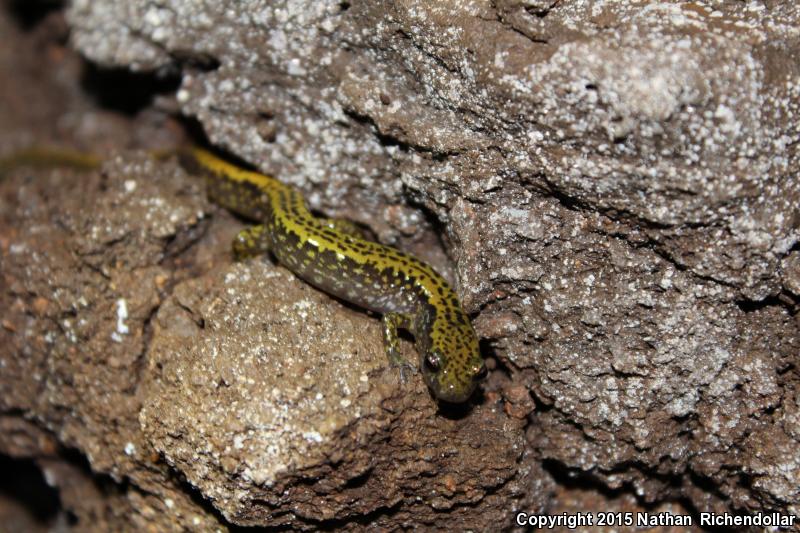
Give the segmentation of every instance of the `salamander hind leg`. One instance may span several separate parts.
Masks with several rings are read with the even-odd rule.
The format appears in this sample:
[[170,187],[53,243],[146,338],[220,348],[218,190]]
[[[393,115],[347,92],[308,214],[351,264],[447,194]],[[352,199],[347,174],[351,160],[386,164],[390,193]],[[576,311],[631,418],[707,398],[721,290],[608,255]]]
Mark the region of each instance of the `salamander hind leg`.
[[255,225],[244,229],[239,232],[232,243],[232,247],[235,259],[238,261],[267,253],[271,247],[270,233],[265,225]]
[[408,381],[409,376],[415,372],[416,368],[401,356],[399,348],[399,339],[397,331],[398,328],[407,329],[411,327],[411,320],[409,316],[399,313],[390,313],[383,315],[383,335],[385,348],[390,365],[399,369],[401,383],[404,384]]

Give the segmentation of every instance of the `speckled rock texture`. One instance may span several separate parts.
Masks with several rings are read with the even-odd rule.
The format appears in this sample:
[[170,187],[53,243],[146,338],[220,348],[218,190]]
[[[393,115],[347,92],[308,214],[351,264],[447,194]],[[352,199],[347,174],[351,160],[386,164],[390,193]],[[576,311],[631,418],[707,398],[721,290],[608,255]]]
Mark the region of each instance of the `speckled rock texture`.
[[450,521],[487,528],[497,521],[510,521],[505,510],[527,492],[517,478],[531,468],[520,461],[524,447],[521,421],[504,415],[499,406],[484,405],[450,420],[440,415],[420,379],[400,389],[395,371],[386,368],[379,322],[344,307],[297,279],[288,271],[263,262],[247,262],[180,284],[159,311],[148,364],[152,367],[143,385],[144,404],[138,416],[143,431],[154,447],[233,523],[247,525],[290,525],[295,528],[327,520],[343,524],[398,505],[400,510],[389,518],[375,516],[374,520],[386,526],[418,523],[445,529]]
[[[233,265],[226,248],[236,224],[209,226],[209,208],[199,185],[174,164],[160,163],[144,154],[111,156],[101,172],[87,174],[69,170],[15,170],[3,182],[4,249],[3,337],[10,354],[3,357],[0,410],[26,412],[37,421],[33,427],[62,446],[81,450],[94,470],[134,484],[124,495],[132,507],[144,489],[157,501],[136,509],[136,516],[96,525],[79,504],[72,512],[99,530],[115,525],[212,530],[219,526],[218,515],[192,501],[192,487],[219,512],[223,524],[287,526],[303,529],[362,520],[389,506],[398,509],[372,519],[387,527],[416,523],[441,528],[456,522],[465,527],[510,521],[513,508],[538,506],[527,497],[532,482],[546,488],[550,478],[525,454],[523,420],[507,417],[497,401],[441,416],[420,378],[401,388],[382,351],[379,322],[316,291],[265,258]],[[69,464],[50,465],[42,458],[42,468],[57,480],[71,473]],[[0,441],[0,449],[14,456],[14,440]],[[31,427],[19,432],[30,441]],[[68,510],[75,504],[65,496]]]
[[[419,382],[403,393],[384,371],[376,320],[318,294],[267,261],[231,265],[224,242],[237,223],[208,205],[179,169],[125,153],[92,179],[105,183],[99,213],[76,215],[67,201],[44,198],[20,175],[11,200],[42,212],[8,214],[2,247],[12,329],[0,330],[14,350],[0,376],[0,401],[58,436],[59,442],[84,452],[95,470],[131,480],[130,493],[181,526],[203,529],[219,523],[356,527],[374,522],[391,529],[422,521],[432,527],[510,524],[513,509],[537,510],[552,496],[550,472],[632,493],[643,503],[681,499],[699,510],[800,512],[800,389],[797,305],[800,297],[800,121],[800,8],[792,2],[605,2],[520,0],[222,2],[74,0],[67,12],[71,44],[95,63],[180,80],[157,105],[196,119],[210,142],[304,190],[313,209],[367,223],[382,241],[416,252],[453,278],[495,368],[481,396],[459,416],[438,412]],[[58,123],[88,145],[104,144],[102,119]],[[154,196],[165,202],[159,219],[128,221],[118,213]],[[55,296],[51,279],[83,287],[90,310],[73,309],[78,293]],[[70,335],[94,339],[91,350],[69,352]],[[145,146],[154,136],[138,133],[115,144]],[[127,333],[119,334],[119,299],[127,301]],[[99,312],[106,320],[81,327],[80,314]],[[152,132],[155,125],[139,116],[131,129]],[[150,174],[171,180],[164,186],[145,185]],[[34,217],[41,231],[13,223]],[[56,172],[38,180],[75,179]],[[64,216],[44,215],[56,203]],[[98,430],[117,416],[119,427]],[[91,368],[93,359],[118,363]],[[55,327],[54,348],[44,336]],[[6,145],[24,144],[16,134]]]

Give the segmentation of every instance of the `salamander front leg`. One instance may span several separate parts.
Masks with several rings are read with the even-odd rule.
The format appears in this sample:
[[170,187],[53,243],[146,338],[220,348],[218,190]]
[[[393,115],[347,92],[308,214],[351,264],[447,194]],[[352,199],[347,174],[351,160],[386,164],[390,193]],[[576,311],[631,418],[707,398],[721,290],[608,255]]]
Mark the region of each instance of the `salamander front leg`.
[[397,331],[398,328],[408,329],[411,325],[411,321],[408,315],[397,313],[386,313],[383,317],[383,333],[385,350],[391,366],[399,368],[400,378],[401,383],[404,384],[408,381],[408,377],[417,369],[401,356],[399,348],[399,339]]
[[269,251],[271,247],[271,243],[268,229],[263,225],[255,225],[244,229],[239,232],[233,241],[232,245],[234,256],[237,261],[256,256],[261,255]]

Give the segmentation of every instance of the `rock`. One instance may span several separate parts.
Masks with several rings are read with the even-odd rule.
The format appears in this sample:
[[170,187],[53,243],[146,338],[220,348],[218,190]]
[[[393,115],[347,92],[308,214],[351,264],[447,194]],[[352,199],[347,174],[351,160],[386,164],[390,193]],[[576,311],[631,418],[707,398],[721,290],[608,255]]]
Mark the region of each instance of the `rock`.
[[[108,352],[123,370],[137,360],[140,373],[123,381],[141,394],[123,410],[140,416],[106,437],[112,450],[129,441],[164,458],[159,481],[143,475],[133,485],[187,490],[164,481],[165,471],[183,476],[222,513],[218,521],[308,527],[342,514],[348,527],[367,516],[385,527],[404,527],[416,518],[434,527],[443,516],[508,522],[512,506],[535,511],[549,495],[552,469],[614,489],[630,488],[644,502],[684,499],[700,510],[800,512],[796,483],[797,406],[788,399],[796,387],[798,194],[798,11],[789,3],[729,4],[471,1],[375,3],[299,1],[233,5],[75,0],[68,11],[73,46],[99,65],[178,76],[180,85],[169,105],[200,122],[212,143],[303,189],[313,209],[367,223],[380,239],[420,254],[453,279],[496,366],[483,398],[463,419],[438,416],[419,382],[408,396],[389,386],[374,331],[325,351],[326,324],[310,324],[318,343],[300,337],[298,309],[283,322],[264,304],[280,290],[310,292],[264,262],[232,266],[225,259],[223,231],[203,223],[183,217],[177,226],[145,225],[147,236],[181,242],[174,259],[146,238],[131,250],[107,251],[130,238],[131,224],[112,215],[97,237],[54,236],[78,248],[99,277],[80,282],[104,297],[99,332],[113,332],[120,294],[104,280],[119,255],[122,268],[140,269],[119,279],[154,280],[123,294],[131,313],[130,347]],[[66,443],[87,453],[95,469],[129,477],[142,466],[111,458],[101,439],[80,435],[88,415],[52,418],[53,404],[73,413],[82,396],[39,395],[27,362],[2,374],[19,410],[44,420]],[[61,320],[69,301],[41,288],[52,278],[74,286],[73,274],[23,268],[26,256],[10,268],[14,301],[0,331],[13,345],[44,320]],[[411,460],[413,436],[421,432],[432,445],[473,440],[498,458],[498,490],[467,480],[475,465]],[[290,331],[284,380],[257,372],[266,356],[251,344],[279,326]],[[319,296],[312,313],[351,331],[376,327],[374,319],[354,314]],[[30,363],[49,379],[65,371],[43,365],[45,348],[29,343]],[[356,389],[338,367],[356,365],[367,377],[367,390]],[[303,406],[289,376],[323,398]],[[387,455],[396,454],[412,473],[405,479],[389,468]],[[268,427],[282,404],[295,426]],[[347,408],[333,401],[345,382],[353,395]],[[290,446],[277,455],[259,453],[275,439]],[[74,260],[57,246],[47,259],[57,264]],[[316,361],[307,379],[301,371],[300,352]],[[331,420],[313,448],[309,430]],[[228,275],[240,303],[223,299]],[[35,195],[18,199],[28,205],[50,206]],[[137,320],[156,313],[141,337]],[[345,354],[336,366],[323,356],[329,353]],[[233,357],[226,362],[211,357],[215,350]],[[46,232],[59,229],[40,214]],[[2,242],[38,242],[34,235]],[[182,406],[186,419],[166,408]],[[170,166],[143,170],[176,173]]]
[[[403,390],[383,353],[379,320],[347,308],[264,259],[218,267],[197,261],[198,238],[217,247],[224,239],[204,237],[208,207],[198,185],[178,169],[146,157],[119,156],[97,173],[82,175],[73,171],[17,172],[4,185],[19,201],[5,206],[11,220],[26,220],[6,249],[7,321],[13,327],[4,331],[13,350],[3,366],[3,409],[24,409],[63,443],[85,453],[93,469],[160,495],[158,508],[165,508],[171,523],[188,525],[200,513],[206,523],[215,516],[200,510],[170,472],[177,471],[234,524],[287,525],[304,529],[330,521],[354,520],[397,505],[403,512],[384,519],[387,526],[405,522],[407,513],[433,526],[460,516],[465,524],[509,520],[509,503],[524,496],[518,480],[533,464],[519,471],[523,448],[522,423],[509,420],[497,406],[477,406],[471,416],[442,417],[419,375]],[[179,281],[205,264],[211,273]],[[80,182],[85,193],[80,199],[71,193]],[[419,497],[422,479],[427,497]],[[171,287],[168,298],[159,287]]]
[[[180,251],[173,243],[198,240],[207,207],[196,184],[184,176],[155,171],[156,162],[145,155],[137,158],[112,157],[103,172],[81,173],[70,170],[20,170],[3,180],[0,198],[2,234],[9,237],[3,244],[3,287],[0,300],[8,327],[0,330],[0,337],[6,349],[1,362],[0,407],[6,413],[25,413],[26,422],[13,432],[3,431],[0,446],[4,454],[35,457],[51,486],[58,487],[61,505],[90,530],[105,530],[138,525],[171,529],[179,517],[210,528],[219,522],[194,501],[172,477],[141,432],[137,417],[142,402],[138,388],[151,332],[150,319],[164,297],[157,285],[158,276],[167,276],[173,283],[186,273],[166,266]],[[134,484],[127,490],[99,490],[96,482],[111,488],[127,478]],[[68,450],[77,450],[89,465],[77,463]],[[94,479],[92,472],[105,474],[101,480]],[[17,444],[19,437],[27,440],[24,446]]]
[[[440,416],[419,375],[405,390],[398,388],[396,370],[386,368],[379,322],[342,306],[282,269],[262,261],[249,261],[180,284],[158,312],[142,392],[145,401],[138,418],[149,442],[234,524],[303,527],[329,520],[346,521],[373,514],[386,507],[401,506],[423,523],[444,527],[440,511],[466,505],[483,507],[486,517],[466,512],[464,525],[508,518],[486,508],[488,493],[499,504],[498,491],[513,499],[516,495],[503,488],[514,477],[522,446],[521,425],[510,422],[493,406],[478,407],[471,416],[450,420]],[[422,478],[426,478],[423,495],[418,492]]]
[[[213,5],[187,7],[176,1],[154,6],[146,2],[83,2],[75,2],[70,11],[74,44],[96,62],[146,70],[213,59],[216,69],[184,68],[178,100],[184,112],[201,120],[212,141],[309,190],[312,206],[338,211],[355,204],[381,216],[367,219],[385,235],[389,230],[386,204],[401,204],[399,182],[418,194],[445,224],[463,211],[459,196],[497,206],[479,192],[499,188],[519,204],[525,200],[526,189],[543,190],[591,212],[603,212],[637,226],[656,249],[678,266],[733,287],[746,299],[760,300],[781,290],[773,271],[798,237],[794,218],[798,180],[789,179],[797,154],[792,114],[798,111],[796,44],[789,30],[797,13],[787,6],[731,8],[662,3],[650,6],[624,2],[595,9],[581,2],[561,2],[547,9],[518,2],[453,1],[448,3],[404,2],[388,7],[358,2],[282,2],[228,9]],[[278,135],[260,136],[265,120]]]

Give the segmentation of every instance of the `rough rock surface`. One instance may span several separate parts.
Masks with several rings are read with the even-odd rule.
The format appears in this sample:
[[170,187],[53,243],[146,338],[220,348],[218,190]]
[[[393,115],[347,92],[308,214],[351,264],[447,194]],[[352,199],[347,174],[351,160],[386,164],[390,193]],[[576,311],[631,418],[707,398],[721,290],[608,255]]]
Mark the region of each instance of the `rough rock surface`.
[[[378,321],[344,306],[304,284],[283,269],[263,260],[213,267],[229,255],[219,247],[232,233],[219,225],[211,233],[224,232],[227,238],[206,236],[203,241],[218,251],[203,262],[203,244],[194,244],[207,231],[207,204],[198,185],[179,169],[140,155],[112,157],[101,173],[84,174],[69,170],[13,172],[4,183],[4,257],[4,335],[10,354],[3,358],[2,409],[26,411],[64,446],[82,450],[94,470],[156,493],[164,512],[163,523],[211,527],[217,518],[198,508],[172,476],[177,472],[233,524],[306,526],[360,519],[384,508],[400,506],[391,516],[378,519],[393,527],[411,520],[445,528],[443,520],[485,525],[510,519],[510,504],[528,494],[521,481],[536,465],[523,459],[523,421],[506,417],[499,405],[478,405],[470,416],[441,417],[420,379],[401,389],[382,352]],[[419,494],[420,479],[426,479],[424,497]],[[83,196],[71,194],[80,185]],[[50,467],[57,473],[70,467]],[[26,219],[24,228],[12,223]]]
[[[283,269],[264,262],[248,262],[176,286],[172,298],[159,309],[142,394],[146,398],[138,419],[151,444],[230,520],[236,524],[304,526],[297,521],[357,520],[389,506],[401,508],[385,525],[412,522],[445,528],[449,520],[463,520],[464,527],[510,520],[503,510],[524,493],[519,483],[507,483],[516,475],[523,448],[522,422],[505,416],[498,405],[481,405],[469,416],[450,420],[440,415],[420,379],[399,390],[395,372],[386,368],[379,322],[343,307]],[[418,492],[424,477],[426,490]]]
[[[438,418],[422,387],[400,397],[381,378],[378,336],[324,349],[324,324],[308,323],[321,344],[303,338],[284,347],[290,353],[335,353],[360,369],[347,377],[322,364],[302,373],[293,355],[285,361],[285,377],[255,373],[266,354],[249,339],[269,337],[272,326],[301,334],[301,315],[336,316],[334,328],[375,327],[374,319],[350,312],[262,263],[229,266],[222,251],[198,262],[205,245],[225,250],[214,223],[198,244],[190,208],[165,231],[140,220],[134,232],[122,218],[111,218],[95,240],[81,216],[41,217],[40,230],[3,240],[3,274],[13,272],[8,309],[17,311],[5,346],[20,346],[2,374],[3,409],[17,409],[88,455],[95,470],[134,479],[132,493],[167,495],[177,523],[188,524],[198,506],[168,474],[178,472],[229,521],[246,524],[306,524],[335,516],[399,527],[441,506],[471,525],[477,516],[496,524],[504,497],[531,511],[543,502],[551,482],[538,463],[613,488],[630,488],[644,503],[683,497],[698,510],[785,511],[800,515],[800,417],[797,302],[800,291],[799,218],[800,8],[789,2],[404,1],[391,3],[306,1],[223,3],[75,0],[68,12],[72,44],[98,64],[181,77],[172,106],[199,121],[211,142],[304,189],[313,208],[364,222],[383,240],[416,251],[452,276],[497,362],[484,399],[461,419]],[[430,480],[390,471],[387,453],[410,460],[419,433],[435,447],[443,435],[473,435],[481,449],[499,450],[498,485],[477,478],[462,493],[458,460],[437,462]],[[126,369],[105,391],[70,379],[108,370],[70,371],[69,333],[96,339],[92,349]],[[107,168],[109,217],[119,208],[127,179],[143,185],[139,172],[166,172],[134,158]],[[50,279],[82,283],[104,321],[81,330],[69,292],[50,298]],[[302,297],[282,303],[296,317],[282,323],[258,300],[276,280]],[[131,325],[123,347],[109,342],[120,297],[129,302]],[[286,471],[262,464],[265,439],[298,438],[298,449],[275,450]],[[353,404],[298,402],[297,387],[328,398],[347,381]],[[261,417],[280,408],[299,415],[292,427],[271,428]],[[342,449],[340,460],[327,463],[304,448],[318,436],[318,450]],[[55,271],[47,264],[71,264],[73,247],[91,271]],[[175,183],[158,193],[173,210],[186,200]],[[50,207],[26,186],[13,189],[17,202]],[[174,240],[194,259],[164,264],[168,246]],[[58,349],[47,347],[43,321],[59,328]],[[80,431],[107,423],[97,415],[125,420],[112,431]],[[241,346],[237,367],[212,355]],[[149,449],[167,461],[143,467]],[[135,460],[119,454],[127,441],[136,445]],[[141,281],[166,276],[163,290]],[[495,410],[499,391],[508,420]],[[26,267],[38,244],[42,260]],[[194,211],[208,209],[193,192]],[[16,260],[12,243],[28,246]],[[320,385],[317,372],[337,377]],[[433,489],[447,494],[442,501],[426,492]],[[291,307],[308,299],[309,311]],[[210,525],[223,518],[204,514]]]

